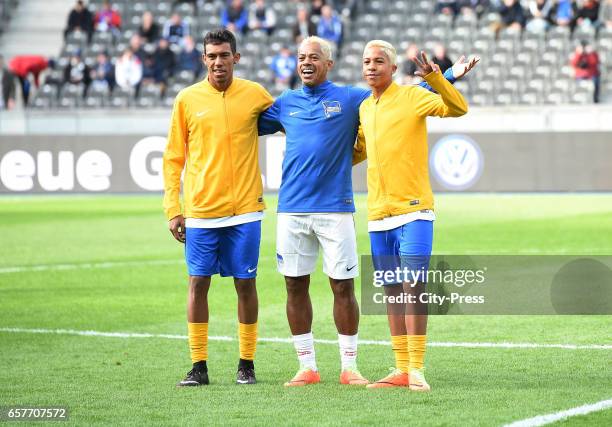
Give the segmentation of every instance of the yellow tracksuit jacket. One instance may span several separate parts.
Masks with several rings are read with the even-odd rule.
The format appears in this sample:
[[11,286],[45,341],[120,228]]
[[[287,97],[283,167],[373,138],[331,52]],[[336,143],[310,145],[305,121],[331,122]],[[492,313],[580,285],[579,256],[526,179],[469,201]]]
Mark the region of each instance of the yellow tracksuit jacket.
[[[218,92],[206,79],[183,90],[177,95],[173,109],[167,147],[163,157],[164,186],[165,190],[163,205],[167,218],[171,219],[181,214],[193,218],[214,218],[236,215],[264,210],[263,189],[258,159],[258,136],[257,125],[258,115],[273,104],[273,98],[260,84],[246,80],[235,78],[226,92]],[[184,209],[180,205],[180,181],[184,169],[183,197]]]
[[363,142],[368,159],[367,175],[368,197],[368,220],[377,220],[425,209],[433,209],[433,196],[429,179],[426,116],[459,117],[467,112],[468,106],[462,95],[438,72],[432,72],[424,78],[438,94],[433,93],[419,86],[400,86],[393,82],[377,100],[372,95],[360,105],[360,117],[361,129],[354,155],[354,164],[363,159]]

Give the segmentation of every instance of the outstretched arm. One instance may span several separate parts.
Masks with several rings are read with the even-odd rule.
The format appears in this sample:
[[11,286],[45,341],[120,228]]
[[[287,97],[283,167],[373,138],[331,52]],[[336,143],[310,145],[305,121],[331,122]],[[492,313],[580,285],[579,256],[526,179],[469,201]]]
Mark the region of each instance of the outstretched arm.
[[461,93],[442,76],[439,66],[434,63],[429,61],[425,53],[421,51],[421,57],[414,58],[418,69],[416,74],[424,78],[439,94],[435,95],[430,93],[424,92],[418,102],[417,111],[420,116],[458,117],[467,113],[468,107],[466,100]]
[[[445,79],[449,81],[449,83],[453,84],[467,74],[470,70],[474,68],[480,60],[480,58],[476,56],[472,57],[467,61],[465,56],[461,56],[455,63],[452,67],[446,70],[443,75]],[[436,92],[425,80],[418,85],[432,92]],[[423,77],[417,71],[415,74]],[[414,58],[413,61],[416,59],[418,58]]]

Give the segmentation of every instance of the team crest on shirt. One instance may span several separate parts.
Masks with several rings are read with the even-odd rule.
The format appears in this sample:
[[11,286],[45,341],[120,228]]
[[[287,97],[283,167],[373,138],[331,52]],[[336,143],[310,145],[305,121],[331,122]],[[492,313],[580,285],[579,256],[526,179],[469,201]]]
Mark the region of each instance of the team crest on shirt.
[[324,111],[326,117],[329,118],[331,117],[333,113],[341,113],[341,105],[339,101],[323,101],[322,103]]

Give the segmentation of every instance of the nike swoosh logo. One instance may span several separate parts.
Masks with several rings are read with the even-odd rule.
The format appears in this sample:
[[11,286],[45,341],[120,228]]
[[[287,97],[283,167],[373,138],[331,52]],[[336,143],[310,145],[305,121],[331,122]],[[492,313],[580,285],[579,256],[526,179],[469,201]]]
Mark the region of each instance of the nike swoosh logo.
[[357,264],[349,268],[347,266],[346,271],[350,271],[357,266]]
[[198,117],[201,117],[205,115],[209,110],[204,110],[206,111],[201,111],[196,113],[197,118]]
[[247,269],[248,273],[251,273],[255,271],[256,269],[257,271],[257,267],[256,267],[252,269],[248,268],[250,269]]
[[290,116],[294,116],[300,113],[300,111],[293,111],[295,112],[290,112],[289,114]]

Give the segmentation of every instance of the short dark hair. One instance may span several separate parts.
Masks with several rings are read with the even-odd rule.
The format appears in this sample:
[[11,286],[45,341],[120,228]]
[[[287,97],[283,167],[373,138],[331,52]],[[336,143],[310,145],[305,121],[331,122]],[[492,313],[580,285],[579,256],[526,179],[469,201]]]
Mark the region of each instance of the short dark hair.
[[226,29],[219,29],[208,32],[204,37],[203,43],[204,47],[204,52],[205,54],[207,44],[218,45],[225,43],[229,43],[231,48],[232,53],[235,54],[237,50],[236,45],[236,39],[232,32]]

